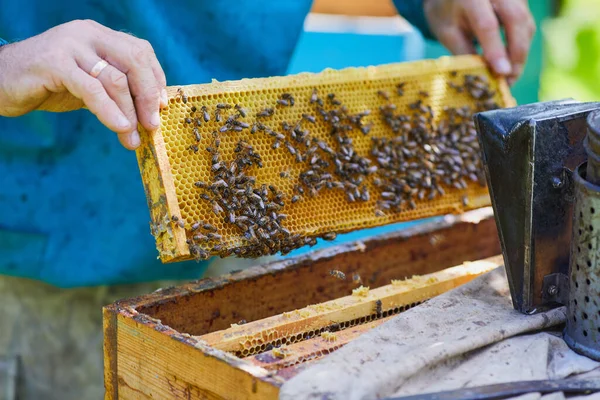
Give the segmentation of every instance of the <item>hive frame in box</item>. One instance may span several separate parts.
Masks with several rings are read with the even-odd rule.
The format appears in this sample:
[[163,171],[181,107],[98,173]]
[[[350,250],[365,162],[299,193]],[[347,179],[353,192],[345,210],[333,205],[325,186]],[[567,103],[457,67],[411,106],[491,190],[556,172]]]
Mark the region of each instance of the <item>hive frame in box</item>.
[[[306,351],[307,358],[296,353],[296,361],[306,361],[293,365],[283,365],[283,360],[272,363],[254,355],[240,358],[219,348],[230,331],[240,327],[229,327],[242,319],[249,321],[247,327],[251,330],[277,315],[318,303],[326,304],[349,295],[355,286],[350,279],[340,280],[329,276],[330,269],[339,269],[349,274],[360,273],[364,284],[381,291],[391,280],[420,275],[442,276],[445,272],[440,270],[469,261],[477,260],[500,254],[500,248],[491,208],[485,208],[419,225],[410,229],[374,237],[364,241],[344,244],[295,258],[276,262],[217,278],[196,281],[177,287],[163,289],[147,295],[114,303],[103,309],[106,399],[158,398],[173,399],[236,398],[276,399],[280,385],[318,357],[300,345],[311,340],[297,342],[289,346],[299,353]],[[385,320],[384,315],[370,322],[339,331],[337,342],[328,347],[320,344],[323,355]],[[372,305],[374,298],[367,298],[365,304],[355,301],[347,309],[347,319],[352,319]],[[321,318],[320,325],[329,325],[322,313],[294,319],[293,324]],[[465,279],[449,282],[443,290],[447,290]],[[343,310],[334,311],[339,317]]]
[[[502,108],[515,105],[505,80],[493,78],[482,59],[477,56],[460,56],[363,68],[350,68],[338,71],[328,70],[318,74],[301,74],[291,76],[240,80],[169,88],[169,107],[161,113],[162,127],[154,132],[144,132],[137,155],[151,216],[151,227],[162,262],[171,262],[191,259],[189,240],[194,236],[191,226],[200,219],[223,228],[220,232],[225,247],[232,249],[243,244],[244,239],[235,226],[223,222],[225,213],[214,215],[209,201],[201,202],[195,182],[208,180],[211,170],[210,155],[204,149],[211,145],[210,132],[219,128],[214,123],[213,109],[220,102],[230,104],[240,101],[250,117],[265,107],[272,107],[277,96],[288,90],[298,95],[295,107],[276,109],[277,124],[272,129],[281,131],[278,124],[284,120],[293,122],[298,117],[296,108],[307,106],[312,88],[319,88],[324,98],[327,91],[336,91],[340,100],[349,106],[349,112],[356,113],[368,108],[374,113],[368,117],[374,125],[368,137],[353,132],[352,141],[359,154],[366,157],[371,136],[388,137],[395,135],[381,120],[377,108],[390,102],[398,105],[398,112],[412,113],[407,105],[419,99],[422,90],[431,93],[424,102],[432,107],[435,122],[443,114],[444,107],[476,103],[465,94],[457,94],[446,84],[455,70],[457,82],[467,74],[481,74],[489,78],[491,87],[496,93],[494,99]],[[304,237],[315,237],[330,232],[342,232],[449,213],[455,213],[490,205],[487,189],[470,181],[466,189],[444,187],[445,194],[436,196],[433,200],[417,200],[413,210],[406,204],[401,212],[387,212],[382,216],[375,213],[375,204],[379,194],[370,178],[365,180],[365,187],[372,191],[369,201],[351,203],[348,209],[344,191],[322,190],[317,197],[303,196],[307,199],[291,205],[288,200],[292,197],[294,181],[279,176],[283,163],[293,171],[293,175],[300,172],[303,164],[287,159],[283,142],[278,150],[271,149],[264,133],[249,134],[248,130],[241,132],[219,132],[221,152],[228,154],[240,138],[260,148],[260,154],[276,163],[265,162],[265,166],[252,172],[257,179],[257,184],[272,184],[286,196],[286,203],[282,210],[288,216],[282,224],[293,234],[298,234]],[[192,124],[182,122],[190,115],[192,98],[196,107],[195,115],[201,116],[200,105],[209,105],[211,122],[202,122],[202,140],[196,143],[192,131]],[[379,99],[377,89],[383,89],[390,94],[401,81],[409,81],[403,94],[388,101]],[[322,122],[323,127],[310,128],[310,135],[325,141],[330,140],[326,124]],[[205,250],[218,255],[207,243]]]

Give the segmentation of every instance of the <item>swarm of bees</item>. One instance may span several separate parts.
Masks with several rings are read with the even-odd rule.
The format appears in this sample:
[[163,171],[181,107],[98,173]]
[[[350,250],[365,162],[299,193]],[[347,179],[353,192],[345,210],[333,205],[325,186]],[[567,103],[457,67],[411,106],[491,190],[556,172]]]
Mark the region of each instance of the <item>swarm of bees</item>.
[[[307,100],[314,112],[301,112],[296,120],[281,122],[280,126],[269,126],[269,122],[277,112],[294,107],[299,100],[290,93],[280,93],[273,104],[252,113],[240,104],[218,103],[212,110],[205,105],[195,104],[180,88],[176,95],[188,106],[189,114],[183,118],[184,126],[189,127],[191,144],[188,149],[196,154],[206,151],[211,159],[211,182],[194,182],[200,201],[206,202],[223,223],[238,232],[243,244],[232,249],[216,230],[199,229],[204,223],[200,221],[185,221],[181,216],[172,216],[172,223],[187,232],[189,251],[198,261],[213,255],[246,257],[251,258],[279,253],[286,254],[299,247],[316,245],[318,237],[327,240],[335,240],[337,234],[329,232],[314,236],[302,236],[285,229],[286,215],[283,211],[287,206],[319,195],[322,190],[342,191],[348,202],[368,202],[373,198],[366,183],[372,182],[377,190],[374,214],[379,217],[416,208],[418,201],[431,200],[444,194],[447,187],[466,189],[468,180],[485,185],[479,154],[479,149],[472,117],[476,112],[498,108],[488,81],[482,76],[464,75],[462,83],[449,82],[449,86],[458,92],[467,94],[476,101],[476,107],[445,108],[435,124],[433,110],[427,103],[430,93],[419,91],[417,100],[403,110],[394,105],[394,99],[405,95],[408,88],[405,82],[396,83],[395,92],[377,90],[376,97],[383,102],[376,115],[367,109],[353,114],[333,92],[323,96],[314,88]],[[264,166],[262,157],[249,141],[251,137],[241,136],[234,148],[232,160],[227,161],[222,155],[220,135],[242,133],[266,135],[271,138],[271,148],[289,154],[291,166],[298,164],[300,172],[295,176],[288,170],[279,172],[280,178],[297,180],[291,193],[284,193],[272,184],[258,182],[253,171]],[[356,133],[366,135],[371,133],[375,117],[394,133],[393,137],[372,137],[370,154],[358,154],[354,149],[352,135]],[[311,128],[317,123],[325,126],[330,133],[328,141],[311,135]],[[200,128],[209,123],[216,124],[211,135],[201,135]],[[331,276],[346,280],[344,272],[333,270]],[[353,283],[361,284],[360,276],[352,276]],[[465,208],[469,204],[466,196],[462,201]],[[249,117],[255,121],[245,121]]]

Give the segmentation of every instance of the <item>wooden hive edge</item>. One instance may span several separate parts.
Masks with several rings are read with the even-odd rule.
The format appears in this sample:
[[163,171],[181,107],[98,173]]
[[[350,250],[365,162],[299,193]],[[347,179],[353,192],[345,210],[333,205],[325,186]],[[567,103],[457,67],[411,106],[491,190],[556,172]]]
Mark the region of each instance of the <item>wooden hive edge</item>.
[[[158,393],[169,394],[169,398],[204,399],[208,398],[275,399],[283,380],[265,369],[250,362],[209,346],[202,341],[164,325],[160,321],[135,311],[115,305],[103,307],[104,331],[104,358],[105,400],[137,398],[151,398]],[[151,349],[167,349],[169,354],[173,354],[174,360],[167,360],[165,354],[160,355]],[[223,376],[219,379],[205,375],[218,370]]]
[[185,244],[186,238],[184,229],[179,229],[171,217],[181,215],[175,189],[174,181],[163,138],[160,128],[153,132],[141,131],[141,145],[136,151],[137,158],[151,219],[150,225],[151,233],[155,239],[160,259],[164,262],[172,262],[187,259],[189,255],[189,249]]

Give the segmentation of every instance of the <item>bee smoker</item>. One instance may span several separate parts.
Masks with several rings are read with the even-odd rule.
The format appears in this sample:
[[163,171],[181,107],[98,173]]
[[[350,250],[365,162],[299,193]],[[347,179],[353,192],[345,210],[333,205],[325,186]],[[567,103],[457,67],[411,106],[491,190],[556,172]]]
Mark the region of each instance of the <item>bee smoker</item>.
[[514,308],[523,313],[530,314],[562,305],[567,306],[567,323],[563,338],[572,349],[593,359],[600,360],[600,103],[582,103],[571,100],[564,100],[519,106],[514,108],[489,111],[475,115],[475,121],[481,146],[484,166],[499,235]]

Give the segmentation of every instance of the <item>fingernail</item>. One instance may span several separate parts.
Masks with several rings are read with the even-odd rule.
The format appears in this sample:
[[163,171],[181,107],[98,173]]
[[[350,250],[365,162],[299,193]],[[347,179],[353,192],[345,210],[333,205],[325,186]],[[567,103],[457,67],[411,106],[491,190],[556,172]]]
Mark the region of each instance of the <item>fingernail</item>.
[[160,116],[158,112],[155,112],[151,117],[151,123],[154,127],[158,127],[160,123]]
[[501,58],[493,63],[494,70],[499,74],[503,75],[507,75],[511,73],[511,66],[509,61],[505,58]]
[[168,104],[168,98],[166,89],[162,89],[161,94],[161,102],[163,107],[166,107]]
[[130,126],[130,122],[125,116],[121,115],[118,119],[118,124],[119,128],[124,129],[128,128]]
[[137,131],[132,132],[129,139],[131,147],[136,148],[140,145],[141,141],[140,142],[140,137],[138,131],[136,130]]

